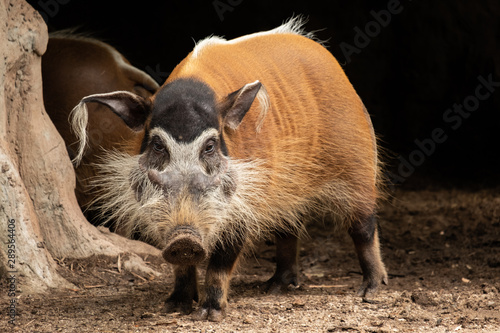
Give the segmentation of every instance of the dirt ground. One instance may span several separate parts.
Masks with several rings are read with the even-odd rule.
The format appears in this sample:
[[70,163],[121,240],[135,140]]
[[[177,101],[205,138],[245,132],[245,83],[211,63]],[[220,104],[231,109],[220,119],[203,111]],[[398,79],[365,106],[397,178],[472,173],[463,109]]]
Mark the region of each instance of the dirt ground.
[[[390,277],[389,286],[383,286],[376,295],[366,302],[354,294],[361,281],[360,270],[351,241],[346,233],[335,232],[323,226],[314,226],[309,229],[310,237],[302,242],[300,253],[301,271],[301,286],[283,295],[267,295],[262,290],[262,285],[272,274],[274,267],[274,246],[264,242],[257,252],[243,261],[233,279],[227,318],[220,323],[194,321],[189,316],[162,313],[162,306],[172,287],[173,282],[170,267],[158,258],[146,258],[150,265],[166,273],[159,279],[118,270],[117,258],[92,258],[88,260],[59,260],[60,270],[78,289],[41,295],[29,295],[22,293],[18,300],[16,326],[8,325],[5,320],[0,321],[0,331],[29,332],[454,332],[500,332],[500,189],[447,189],[439,188],[412,189],[408,186],[404,189],[396,189],[391,200],[380,208],[381,242],[385,261]],[[2,289],[0,303],[8,304],[6,293]],[[2,319],[6,317],[6,306],[1,306]]]

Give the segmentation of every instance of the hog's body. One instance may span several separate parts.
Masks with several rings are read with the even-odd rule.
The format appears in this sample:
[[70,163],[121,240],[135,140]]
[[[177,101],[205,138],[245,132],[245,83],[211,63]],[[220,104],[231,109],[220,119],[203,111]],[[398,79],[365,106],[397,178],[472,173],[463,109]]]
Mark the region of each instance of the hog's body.
[[375,138],[369,117],[361,101],[333,56],[321,45],[304,36],[296,19],[272,31],[250,35],[229,41],[214,37],[202,41],[175,69],[162,87],[150,101],[122,92],[110,96],[98,95],[86,97],[75,111],[76,119],[85,103],[96,102],[110,106],[132,128],[146,128],[146,139],[142,142],[142,155],[135,157],[110,155],[110,162],[103,166],[104,175],[101,179],[108,191],[102,197],[103,207],[132,232],[138,228],[155,244],[163,249],[164,258],[175,265],[176,280],[174,290],[167,302],[167,309],[190,312],[193,299],[198,300],[195,265],[208,256],[208,263],[205,289],[197,316],[218,321],[223,317],[230,275],[242,247],[250,241],[270,232],[277,236],[277,270],[267,286],[277,288],[297,283],[297,238],[311,216],[326,216],[341,221],[353,238],[364,276],[360,294],[372,293],[381,282],[387,283],[387,274],[381,260],[374,214],[378,195],[379,170]]
[[211,87],[220,100],[248,82],[259,80],[267,91],[270,106],[265,116],[261,113],[262,104],[254,103],[236,130],[226,127],[223,134],[228,150],[228,154],[232,160],[263,161],[260,166],[268,177],[263,195],[268,206],[266,210],[278,211],[285,217],[289,214],[296,216],[298,211],[320,208],[312,203],[318,199],[325,205],[326,212],[333,210],[347,219],[348,224],[361,216],[372,215],[378,194],[377,189],[378,173],[377,150],[371,122],[361,101],[336,60],[323,46],[299,34],[264,33],[246,36],[229,42],[213,37],[199,43],[193,52],[175,68],[167,80],[166,84],[182,78],[195,78]]

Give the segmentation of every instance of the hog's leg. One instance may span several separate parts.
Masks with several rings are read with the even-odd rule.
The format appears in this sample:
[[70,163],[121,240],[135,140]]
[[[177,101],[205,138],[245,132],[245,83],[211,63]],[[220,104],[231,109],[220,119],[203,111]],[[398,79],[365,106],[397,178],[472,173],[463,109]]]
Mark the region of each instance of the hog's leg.
[[266,288],[268,292],[274,293],[286,290],[289,285],[298,286],[298,239],[296,235],[285,233],[276,233],[275,237],[276,247],[276,270],[272,278],[266,282]]
[[184,314],[188,314],[192,312],[192,306],[193,300],[197,302],[198,300],[198,291],[196,267],[191,265],[178,265],[174,267],[175,281],[174,290],[165,303],[166,312],[174,312],[179,311]]
[[195,319],[201,320],[206,319],[218,322],[224,318],[227,305],[227,297],[231,275],[243,246],[243,241],[238,240],[220,242],[216,247],[210,258],[207,268],[205,283],[205,291],[200,307],[195,314]]
[[359,295],[364,297],[375,292],[380,283],[387,284],[388,282],[388,277],[383,263],[381,257],[376,219],[374,215],[367,218],[354,222],[348,230],[350,235],[353,240],[363,274],[363,281],[361,287],[358,292]]

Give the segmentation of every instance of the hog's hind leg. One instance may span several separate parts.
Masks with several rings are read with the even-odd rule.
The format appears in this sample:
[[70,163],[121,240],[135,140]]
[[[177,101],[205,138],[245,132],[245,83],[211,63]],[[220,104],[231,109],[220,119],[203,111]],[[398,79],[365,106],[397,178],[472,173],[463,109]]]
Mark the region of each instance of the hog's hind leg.
[[354,243],[363,275],[363,281],[361,287],[358,292],[358,295],[365,297],[374,293],[381,283],[388,284],[388,278],[387,273],[381,258],[379,241],[376,217],[372,215],[367,218],[361,219],[353,223],[350,227],[348,231]]
[[178,265],[174,267],[175,281],[174,290],[165,303],[165,312],[176,312],[178,311],[184,314],[188,314],[192,312],[193,308],[193,301],[198,301],[198,292],[196,266],[187,265]]
[[289,285],[291,285],[298,288],[298,237],[295,235],[287,233],[276,233],[275,237],[276,247],[276,270],[273,276],[266,283],[265,288],[268,293],[277,293],[286,291]]

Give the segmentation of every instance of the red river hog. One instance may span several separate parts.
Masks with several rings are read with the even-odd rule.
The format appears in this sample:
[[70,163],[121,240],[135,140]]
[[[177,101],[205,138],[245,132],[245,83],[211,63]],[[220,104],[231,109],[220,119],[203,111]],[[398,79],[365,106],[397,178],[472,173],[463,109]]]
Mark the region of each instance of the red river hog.
[[[301,19],[295,18],[272,30],[248,35],[231,40],[213,37],[200,41],[186,58],[178,64],[162,87],[149,99],[128,91],[94,94],[83,98],[73,111],[72,122],[80,140],[79,153],[85,148],[87,105],[101,104],[111,109],[132,131],[145,131],[138,156],[112,151],[102,166],[98,182],[104,190],[99,194],[100,209],[130,234],[139,230],[144,239],[162,249],[165,260],[174,265],[175,281],[173,290],[166,302],[167,311],[192,312],[193,300],[198,302],[196,318],[220,321],[225,314],[230,276],[244,247],[269,234],[276,235],[276,272],[268,282],[268,287],[274,289],[298,284],[297,243],[308,222],[317,217],[332,219],[345,228],[353,240],[363,274],[359,294],[365,297],[388,279],[381,257],[375,216],[381,178],[376,140],[369,116],[362,102],[332,54],[303,31]],[[196,267],[204,261],[207,265],[204,290],[199,294]]]

